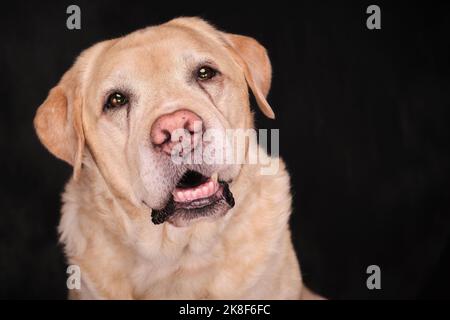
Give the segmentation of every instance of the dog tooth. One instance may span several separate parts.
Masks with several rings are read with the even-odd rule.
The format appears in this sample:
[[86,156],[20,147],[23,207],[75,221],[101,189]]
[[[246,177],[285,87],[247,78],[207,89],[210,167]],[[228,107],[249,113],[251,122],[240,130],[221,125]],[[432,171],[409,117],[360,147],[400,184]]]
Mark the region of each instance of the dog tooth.
[[216,171],[211,177],[211,181],[216,182],[218,181],[218,174]]
[[215,193],[216,192],[218,187],[218,183],[216,182],[212,182],[211,187],[211,193]]
[[211,181],[208,185],[209,193],[212,193],[210,194],[214,193],[215,185],[215,183]]

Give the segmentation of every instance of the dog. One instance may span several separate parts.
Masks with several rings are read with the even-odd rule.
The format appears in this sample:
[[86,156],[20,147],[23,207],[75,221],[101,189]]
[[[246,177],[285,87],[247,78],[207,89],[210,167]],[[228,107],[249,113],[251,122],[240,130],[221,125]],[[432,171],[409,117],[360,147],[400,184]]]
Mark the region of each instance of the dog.
[[[291,197],[289,176],[280,158],[277,173],[269,175],[260,174],[262,164],[236,163],[205,164],[191,163],[174,164],[172,157],[175,146],[184,139],[174,139],[173,131],[181,129],[186,133],[185,140],[194,145],[181,150],[182,157],[204,143],[193,137],[214,128],[221,133],[229,129],[252,129],[254,120],[249,101],[251,92],[261,110],[268,118],[274,118],[274,112],[266,99],[271,83],[271,65],[265,48],[253,38],[222,32],[200,18],[182,17],[163,24],[142,29],[120,38],[100,42],[85,50],[49,94],[37,111],[34,124],[39,139],[52,154],[73,166],[73,175],[65,187],[59,233],[69,264],[79,266],[81,273],[81,288],[69,291],[69,299],[307,299],[320,298],[303,285],[299,264],[293,246],[288,222],[291,212]],[[244,159],[258,151],[260,158],[271,159],[262,148],[249,148],[247,142]]]

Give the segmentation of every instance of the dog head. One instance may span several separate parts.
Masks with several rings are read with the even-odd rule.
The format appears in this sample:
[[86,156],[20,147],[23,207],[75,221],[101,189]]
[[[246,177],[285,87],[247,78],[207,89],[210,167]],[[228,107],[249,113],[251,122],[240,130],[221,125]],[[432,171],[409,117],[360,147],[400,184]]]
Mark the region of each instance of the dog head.
[[[75,180],[83,173],[82,164],[89,159],[99,171],[115,196],[138,207],[144,204],[152,210],[153,222],[157,224],[167,221],[180,226],[202,217],[216,217],[224,214],[235,204],[229,185],[240,173],[242,162],[199,162],[192,158],[198,149],[200,154],[224,154],[230,148],[225,132],[229,129],[253,128],[253,119],[249,104],[249,87],[262,111],[268,118],[274,118],[274,113],[266,100],[271,80],[271,66],[265,49],[253,38],[221,32],[199,18],[180,18],[161,25],[140,30],[124,37],[99,43],[83,52],[70,70],[66,72],[56,87],[52,89],[44,103],[39,107],[34,122],[38,137],[51,153],[73,166]],[[213,138],[206,142],[204,138],[211,130]]]

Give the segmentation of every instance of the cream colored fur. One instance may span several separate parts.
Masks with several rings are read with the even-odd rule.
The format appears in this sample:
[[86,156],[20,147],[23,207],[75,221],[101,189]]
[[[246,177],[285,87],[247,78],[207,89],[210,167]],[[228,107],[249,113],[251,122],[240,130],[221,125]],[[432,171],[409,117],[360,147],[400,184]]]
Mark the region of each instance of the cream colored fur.
[[[162,201],[164,182],[160,170],[147,155],[144,162],[139,162],[141,142],[148,134],[151,124],[157,117],[183,104],[217,128],[253,128],[253,117],[249,107],[247,84],[251,88],[262,111],[269,117],[275,116],[266,99],[271,79],[271,68],[265,49],[252,38],[222,33],[198,18],[180,18],[163,25],[138,31],[122,38],[102,42],[85,51],[50,94],[36,115],[35,124],[40,140],[53,154],[74,166],[74,177],[67,183],[63,196],[62,215],[59,230],[69,264],[80,265],[82,280],[81,290],[70,290],[70,297],[78,299],[285,299],[318,298],[303,286],[298,261],[292,244],[288,221],[291,213],[291,197],[289,177],[282,160],[277,175],[261,176],[260,165],[246,165],[219,168],[223,178],[234,178],[230,186],[237,205],[224,216],[215,220],[199,220],[187,227],[176,227],[168,223],[153,225],[150,217],[151,211],[139,200],[144,198],[157,203]],[[178,54],[187,48],[212,56],[223,70],[221,81],[208,88],[214,107],[206,97],[183,82],[184,65],[174,68],[178,64],[190,62],[180,62]],[[123,80],[138,92],[139,101],[126,123],[125,115],[105,115],[101,110],[101,98],[97,95],[105,88],[101,85]],[[115,79],[118,67],[122,71]]]

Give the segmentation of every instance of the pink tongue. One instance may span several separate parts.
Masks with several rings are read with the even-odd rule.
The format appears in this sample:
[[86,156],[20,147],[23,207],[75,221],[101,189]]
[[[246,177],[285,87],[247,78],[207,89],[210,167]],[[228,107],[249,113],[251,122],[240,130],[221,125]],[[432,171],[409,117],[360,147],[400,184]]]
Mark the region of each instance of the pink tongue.
[[208,180],[208,181],[196,187],[187,189],[183,189],[177,188],[173,191],[174,201],[177,202],[188,202],[200,199],[207,198],[215,194],[218,188],[218,183]]

